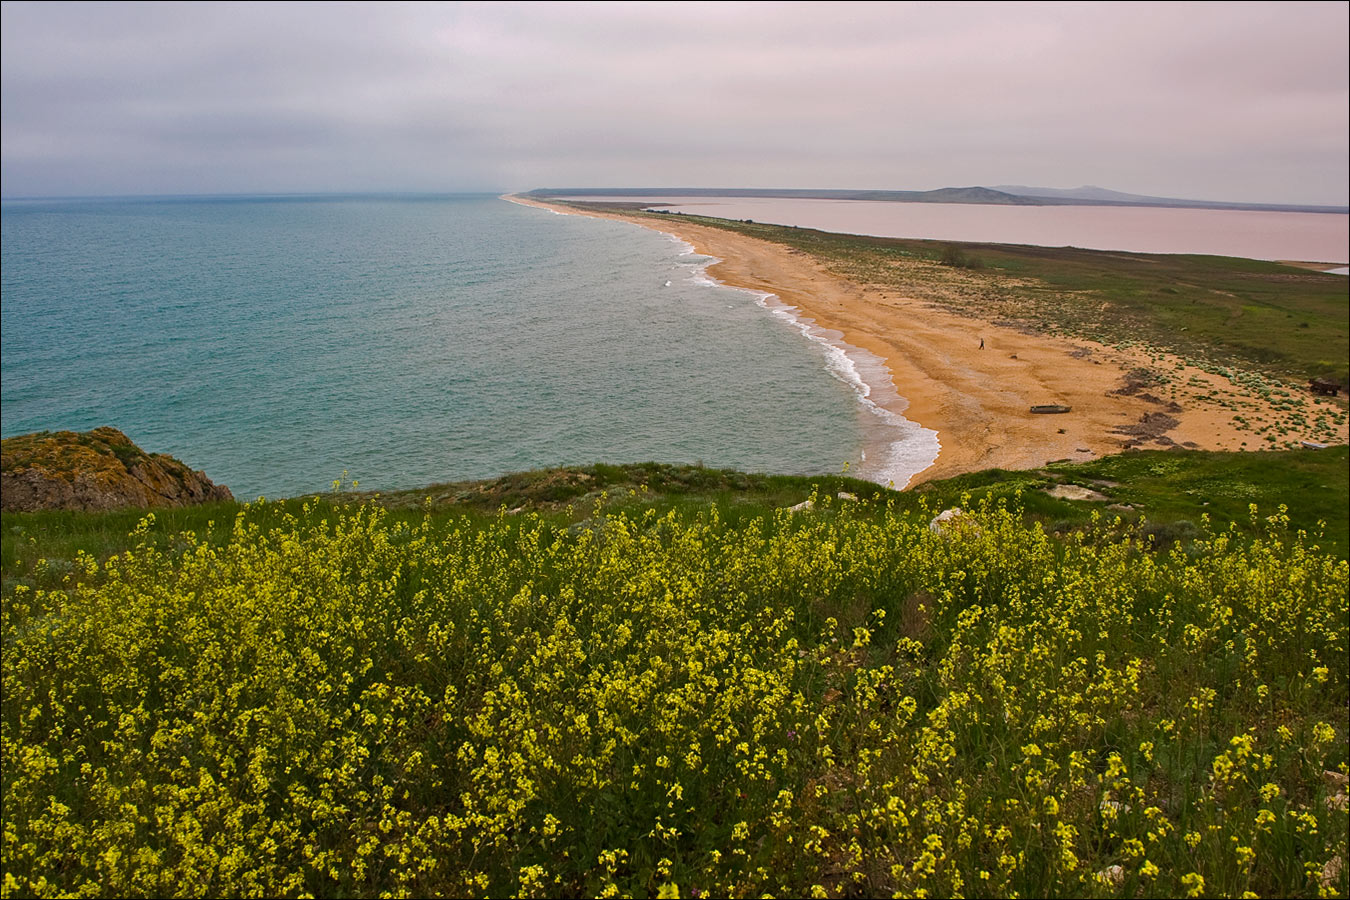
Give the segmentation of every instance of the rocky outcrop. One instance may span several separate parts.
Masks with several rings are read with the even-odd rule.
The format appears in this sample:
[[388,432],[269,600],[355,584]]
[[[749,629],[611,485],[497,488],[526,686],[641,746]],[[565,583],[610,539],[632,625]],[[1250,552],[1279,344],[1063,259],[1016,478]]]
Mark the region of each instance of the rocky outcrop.
[[1109,499],[1106,495],[1094,490],[1076,484],[1058,484],[1044,489],[1047,494],[1058,499],[1081,501],[1103,502]]
[[185,463],[165,454],[147,454],[116,428],[104,427],[88,432],[44,432],[4,439],[0,444],[0,503],[5,511],[29,511],[45,509],[104,510],[121,508],[176,507],[234,499],[228,487],[214,484],[203,472],[191,470]]

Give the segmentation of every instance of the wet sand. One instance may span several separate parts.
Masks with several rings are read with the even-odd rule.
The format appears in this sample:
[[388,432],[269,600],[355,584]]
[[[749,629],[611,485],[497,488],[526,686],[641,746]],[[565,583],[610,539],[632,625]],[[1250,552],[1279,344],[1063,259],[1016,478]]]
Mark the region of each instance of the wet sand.
[[[1234,450],[1257,442],[1233,420],[1234,411],[1214,401],[1214,392],[1231,394],[1232,403],[1248,404],[1249,398],[1227,380],[1166,359],[1162,365],[1185,387],[1158,397],[1158,390],[1131,384],[1127,374],[1138,367],[1159,365],[1140,351],[1120,350],[1091,342],[1028,333],[949,313],[920,298],[862,285],[830,272],[809,256],[786,246],[673,218],[656,222],[635,216],[587,211],[581,214],[621,220],[675,236],[693,245],[697,252],[721,259],[707,270],[711,276],[731,286],[772,293],[822,326],[842,333],[844,341],[885,359],[901,400],[887,404],[892,411],[937,432],[942,447],[936,462],[914,478],[910,484],[995,467],[1024,470],[1062,459],[1085,460],[1135,447],[1154,448],[1177,445],[1201,449]],[[1069,414],[1031,414],[1029,407],[1043,404],[1068,405]],[[512,201],[571,214],[581,211],[513,196]]]

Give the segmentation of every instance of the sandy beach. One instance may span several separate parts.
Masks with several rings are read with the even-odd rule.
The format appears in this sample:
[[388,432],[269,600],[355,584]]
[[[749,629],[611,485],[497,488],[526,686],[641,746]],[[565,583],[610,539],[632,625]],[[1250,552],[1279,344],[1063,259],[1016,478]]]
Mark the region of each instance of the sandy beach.
[[[923,299],[856,283],[829,271],[810,256],[785,246],[670,217],[655,225],[651,219],[585,210],[584,214],[616,219],[674,235],[720,261],[709,268],[709,275],[728,285],[773,294],[822,326],[842,333],[844,341],[886,360],[899,398],[892,411],[937,432],[942,447],[936,462],[915,477],[911,484],[994,467],[1015,469],[1036,468],[1057,460],[1086,460],[1134,447],[1155,448],[1179,445],[1198,449],[1229,450],[1257,447],[1256,437],[1233,420],[1234,411],[1213,401],[1216,394],[1245,409],[1257,409],[1261,402],[1226,379],[1168,360],[1090,342],[1029,333],[948,312]],[[1179,377],[1168,394],[1158,397],[1129,380],[1130,371],[1161,364]],[[1031,405],[1066,404],[1072,412],[1053,415],[1032,414]],[[573,214],[579,210],[511,196],[511,201]]]

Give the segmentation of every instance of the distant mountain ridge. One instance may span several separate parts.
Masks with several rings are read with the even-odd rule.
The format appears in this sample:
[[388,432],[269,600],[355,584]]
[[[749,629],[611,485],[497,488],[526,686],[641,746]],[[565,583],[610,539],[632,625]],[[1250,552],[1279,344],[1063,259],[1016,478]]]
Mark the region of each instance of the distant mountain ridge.
[[1077,188],[1063,189],[1015,185],[998,185],[993,190],[1019,196],[1039,199],[1053,204],[1155,206],[1163,207],[1311,212],[1344,214],[1350,211],[1350,207],[1289,204],[1276,204],[1173,198],[1125,193],[1093,185],[1085,185]]
[[1065,205],[1120,206],[1297,212],[1350,214],[1350,207],[1195,200],[1131,194],[1090,185],[1067,189],[1014,185],[950,187],[926,191],[807,189],[691,188],[568,188],[532,190],[522,195],[539,198],[630,197],[636,199],[663,199],[682,197],[717,197],[783,199],[814,199],[1036,206]]
[[[1177,201],[1171,198],[1126,193],[1091,185],[1086,185],[1075,188],[1066,189],[1039,187],[1020,185],[1000,185],[993,188],[995,190],[1021,196],[1068,200],[1138,203],[1148,201],[1168,203]],[[1207,202],[1205,201],[1183,201],[1187,202]]]

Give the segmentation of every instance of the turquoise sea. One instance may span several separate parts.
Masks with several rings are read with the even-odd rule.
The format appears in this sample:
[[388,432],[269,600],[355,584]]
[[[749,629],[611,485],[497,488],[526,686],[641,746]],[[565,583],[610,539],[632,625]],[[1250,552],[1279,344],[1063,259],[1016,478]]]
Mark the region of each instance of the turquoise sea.
[[527,208],[492,196],[328,197],[7,201],[0,208],[3,235],[0,421],[4,435],[114,425],[147,450],[175,455],[245,498],[288,496],[324,490],[345,471],[367,489],[396,489],[554,465],[653,460],[786,473],[855,472],[901,483],[937,450],[934,436],[869,407],[857,359],[767,298],[714,284],[703,272],[709,260],[670,237],[631,225]]

